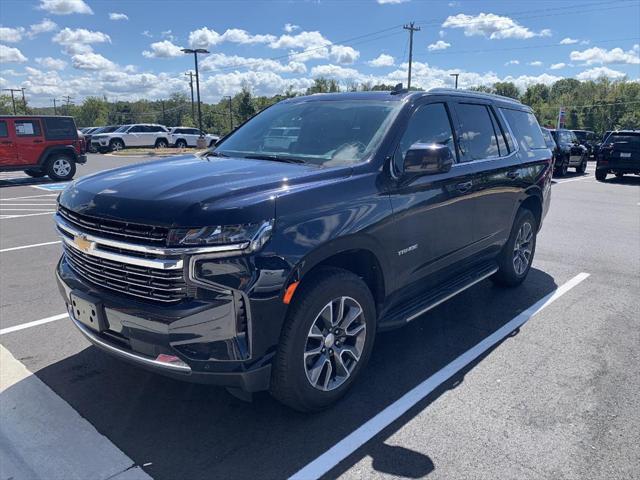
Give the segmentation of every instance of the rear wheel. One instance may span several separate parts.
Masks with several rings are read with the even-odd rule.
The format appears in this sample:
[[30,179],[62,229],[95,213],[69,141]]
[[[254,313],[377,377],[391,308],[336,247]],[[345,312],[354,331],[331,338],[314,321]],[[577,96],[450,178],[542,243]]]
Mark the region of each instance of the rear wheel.
[[184,139],[180,139],[176,141],[175,146],[178,148],[185,148],[187,147],[187,143]]
[[537,231],[537,223],[533,214],[529,209],[521,209],[516,216],[510,236],[498,258],[498,263],[499,269],[492,278],[497,284],[511,287],[516,286],[523,282],[527,275],[531,267],[535,252]]
[[617,173],[615,174],[616,178],[618,178],[619,179],[624,177],[624,174],[622,173]]
[[48,160],[47,169],[47,174],[52,180],[61,181],[71,180],[75,176],[76,168],[75,161],[67,155],[54,155]]
[[315,411],[329,406],[345,394],[367,363],[373,346],[376,328],[374,300],[368,287],[359,277],[350,272],[335,268],[325,268],[307,280],[297,291],[282,332],[273,367],[270,393],[281,402],[299,411]]
[[31,177],[36,178],[40,178],[46,175],[46,172],[45,172],[41,170],[31,169],[27,169],[29,170],[25,170],[24,172]]
[[604,170],[598,170],[597,168],[595,175],[597,181],[603,182],[605,181],[607,176],[607,172]]

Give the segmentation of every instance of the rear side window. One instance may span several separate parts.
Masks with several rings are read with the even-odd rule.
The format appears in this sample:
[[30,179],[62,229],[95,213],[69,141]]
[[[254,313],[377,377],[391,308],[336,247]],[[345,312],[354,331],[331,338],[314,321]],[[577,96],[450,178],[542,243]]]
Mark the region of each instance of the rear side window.
[[[72,118],[62,117],[45,117],[43,120],[46,138],[49,140],[54,140],[77,139],[77,129],[74,121]],[[99,129],[97,128],[92,128],[91,132]]]
[[478,104],[458,104],[456,108],[460,124],[460,138],[465,161],[471,161],[495,158],[500,157],[500,151],[496,131],[494,124],[487,106]]
[[518,110],[505,109],[501,109],[512,130],[521,149],[526,153],[536,149],[544,149],[548,148],[543,137],[541,129],[534,115],[529,112]]
[[7,125],[5,121],[0,121],[0,138],[4,137],[8,137],[8,132]]
[[19,136],[39,136],[41,132],[39,122],[35,120],[16,120],[14,123],[16,134]]
[[426,104],[418,108],[413,114],[405,131],[400,143],[399,154],[396,159],[396,166],[400,167],[403,163],[404,156],[411,146],[416,143],[437,144],[445,145],[449,147],[455,159],[456,155],[451,125],[446,107],[443,103]]

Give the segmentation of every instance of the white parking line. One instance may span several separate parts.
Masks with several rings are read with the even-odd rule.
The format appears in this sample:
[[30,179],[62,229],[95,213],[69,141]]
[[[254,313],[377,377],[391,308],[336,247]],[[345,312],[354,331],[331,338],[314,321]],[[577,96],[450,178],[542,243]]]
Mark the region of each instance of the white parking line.
[[0,205],[0,213],[3,211],[53,211],[49,208],[4,208]]
[[570,178],[572,179],[561,180],[557,180],[556,183],[559,184],[572,182],[581,181],[593,180],[594,178],[590,176],[586,176],[588,177]]
[[4,207],[5,206],[32,206],[30,207],[44,206],[55,207],[57,203],[44,203],[40,202],[36,203],[5,203],[2,201],[0,201],[0,208]]
[[57,315],[34,321],[5,328],[0,330],[0,335],[8,334],[14,332],[40,325],[63,319],[68,317],[67,313]]
[[0,439],[0,457],[3,478],[28,479],[70,479],[151,480],[151,477],[77,412],[41,380],[33,374],[4,347],[0,345],[0,393],[2,400],[0,404]]
[[54,211],[49,211],[47,212],[42,213],[24,214],[20,214],[4,215],[0,214],[0,220],[9,219],[13,219],[18,218],[35,216],[44,215],[49,215],[57,213]]
[[52,194],[45,194],[26,196],[19,197],[5,198],[0,198],[1,201],[16,200],[28,199],[32,198],[47,197],[53,196],[55,197],[59,194],[56,193]]
[[467,351],[397,400],[317,458],[290,477],[290,480],[302,480],[317,479],[329,471],[418,403],[445,381],[450,378],[526,322],[532,317],[586,279],[590,274],[582,272],[528,308],[495,332]]
[[57,244],[61,243],[61,241],[54,241],[50,242],[47,242],[36,244],[27,245],[15,247],[8,248],[4,249],[0,249],[0,253],[8,252],[13,251],[31,248],[42,246]]

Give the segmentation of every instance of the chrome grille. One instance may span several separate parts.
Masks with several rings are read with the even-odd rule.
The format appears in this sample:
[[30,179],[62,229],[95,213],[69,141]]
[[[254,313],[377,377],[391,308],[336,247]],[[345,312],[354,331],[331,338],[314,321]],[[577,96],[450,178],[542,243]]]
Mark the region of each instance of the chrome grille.
[[73,212],[63,207],[59,207],[58,214],[68,223],[72,226],[84,232],[98,235],[103,237],[126,241],[131,243],[164,246],[168,235],[168,228],[119,221],[99,218]]
[[153,301],[168,302],[178,302],[188,297],[189,293],[181,269],[164,270],[138,266],[106,259],[91,255],[65,244],[64,249],[66,259],[71,268],[84,278],[97,286],[105,288],[124,294]]

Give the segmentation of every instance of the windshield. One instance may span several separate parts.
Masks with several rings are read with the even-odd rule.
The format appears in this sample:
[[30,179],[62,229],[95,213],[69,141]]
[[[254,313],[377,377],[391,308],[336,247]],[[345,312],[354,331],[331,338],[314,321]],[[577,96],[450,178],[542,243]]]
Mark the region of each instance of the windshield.
[[400,102],[363,100],[341,101],[323,100],[294,103],[281,103],[267,109],[246,123],[216,147],[215,151],[219,154],[227,156],[262,158],[269,160],[299,161],[325,167],[358,163],[375,150],[400,106]]

